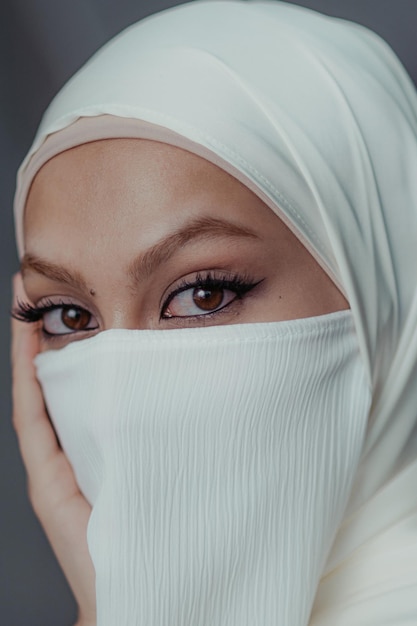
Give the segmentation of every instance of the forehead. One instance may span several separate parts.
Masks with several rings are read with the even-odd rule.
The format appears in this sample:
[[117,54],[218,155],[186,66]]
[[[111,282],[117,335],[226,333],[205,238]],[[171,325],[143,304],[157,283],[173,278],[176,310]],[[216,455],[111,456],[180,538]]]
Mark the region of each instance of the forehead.
[[54,157],[43,166],[35,178],[29,194],[25,212],[24,227],[26,244],[35,237],[39,240],[60,237],[72,241],[76,238],[117,236],[127,241],[133,229],[140,232],[143,239],[148,233],[152,238],[166,234],[166,230],[180,226],[184,220],[199,217],[227,218],[262,229],[264,224],[276,223],[278,219],[255,194],[229,174],[203,158],[177,147],[149,140],[131,139],[110,139],[89,143],[73,148]]
[[33,204],[33,198],[42,193],[52,193],[65,185],[67,193],[72,188],[72,196],[78,190],[94,196],[107,186],[107,180],[120,191],[134,188],[135,181],[141,185],[143,191],[163,193],[167,187],[172,192],[192,186],[197,190],[205,183],[230,184],[234,182],[231,176],[206,160],[180,148],[154,141],[137,139],[107,139],[92,142],[72,148],[53,157],[38,172],[31,187],[27,202],[26,209]]

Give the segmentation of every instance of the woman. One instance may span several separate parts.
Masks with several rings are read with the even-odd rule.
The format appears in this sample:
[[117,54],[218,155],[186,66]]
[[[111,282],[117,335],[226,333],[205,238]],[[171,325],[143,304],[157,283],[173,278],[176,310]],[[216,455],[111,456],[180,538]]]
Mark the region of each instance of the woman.
[[[80,605],[80,624],[403,624],[414,623],[417,613],[414,589],[417,579],[415,426],[416,422],[416,282],[415,274],[417,221],[414,164],[417,160],[415,92],[401,66],[383,42],[364,29],[280,2],[194,2],[131,27],[102,50],[70,82],[52,104],[20,172],[16,200],[16,227],[26,293],[18,292],[15,318],[35,323],[37,334],[15,322],[15,421],[31,487],[32,500]],[[36,352],[37,375],[64,454],[47,419],[32,363]]]

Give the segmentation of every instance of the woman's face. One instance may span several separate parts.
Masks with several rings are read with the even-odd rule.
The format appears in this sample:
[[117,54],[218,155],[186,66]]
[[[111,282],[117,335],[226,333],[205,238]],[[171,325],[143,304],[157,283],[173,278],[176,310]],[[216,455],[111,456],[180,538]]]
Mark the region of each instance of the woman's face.
[[277,321],[325,314],[348,306],[343,296],[299,241],[262,201],[237,180],[206,160],[178,148],[147,140],[117,139],[89,143],[60,154],[48,162],[36,176],[29,195],[25,215],[25,255],[21,264],[26,294],[35,308],[27,310],[32,319],[38,319],[43,349],[56,348],[112,328],[141,329],[166,329],[240,323]]

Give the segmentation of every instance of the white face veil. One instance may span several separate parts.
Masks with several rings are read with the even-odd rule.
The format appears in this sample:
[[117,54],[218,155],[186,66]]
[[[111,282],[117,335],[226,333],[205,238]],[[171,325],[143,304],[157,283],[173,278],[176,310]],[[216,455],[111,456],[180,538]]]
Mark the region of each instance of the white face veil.
[[310,622],[313,626],[336,625],[414,624],[417,619],[417,443],[417,175],[417,102],[414,87],[390,49],[377,36],[358,26],[275,1],[201,1],[175,8],[132,26],[104,47],[64,88],[47,111],[33,145],[20,170],[15,204],[18,247],[23,252],[22,216],[27,192],[37,171],[50,158],[68,148],[97,139],[116,137],[150,138],[182,147],[219,165],[253,190],[295,233],[347,297],[351,307],[362,357],[372,390],[372,402],[364,448],[346,512],[322,574]]

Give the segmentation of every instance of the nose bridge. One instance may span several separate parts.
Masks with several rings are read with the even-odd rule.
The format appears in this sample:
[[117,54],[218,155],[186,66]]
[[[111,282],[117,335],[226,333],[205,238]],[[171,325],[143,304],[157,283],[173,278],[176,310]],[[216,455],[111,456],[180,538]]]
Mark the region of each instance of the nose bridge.
[[153,293],[153,280],[138,281],[132,282],[126,270],[126,260],[113,257],[110,250],[107,256],[108,263],[103,266],[100,258],[95,259],[95,265],[99,267],[95,273],[91,272],[89,284],[90,290],[90,300],[91,307],[86,306],[97,319],[100,330],[125,329],[129,330],[150,328],[152,324],[152,318],[158,315],[158,304]]
[[125,298],[111,299],[102,304],[101,311],[102,320],[101,323],[101,330],[121,329],[134,330],[145,329],[153,327],[151,321],[146,319],[139,297],[127,297],[125,293]]
[[122,305],[113,307],[111,310],[107,311],[103,314],[103,325],[102,330],[121,329],[136,329],[141,328],[140,320],[138,314],[130,310],[132,308],[123,303]]

